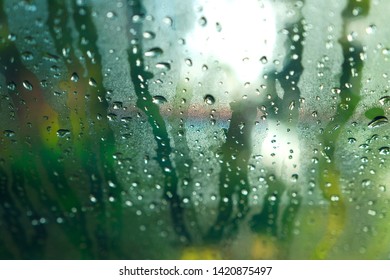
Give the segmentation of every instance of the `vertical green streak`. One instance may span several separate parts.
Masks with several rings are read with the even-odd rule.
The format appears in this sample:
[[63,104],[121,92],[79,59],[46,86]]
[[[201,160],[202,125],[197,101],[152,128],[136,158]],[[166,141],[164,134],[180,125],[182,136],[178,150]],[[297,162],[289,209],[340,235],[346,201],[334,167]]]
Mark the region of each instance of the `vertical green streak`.
[[[237,231],[238,225],[238,221],[244,218],[248,211],[248,200],[250,189],[248,178],[248,163],[252,150],[251,136],[257,111],[257,104],[253,102],[249,102],[245,100],[231,103],[232,116],[229,128],[227,132],[227,137],[226,142],[222,145],[221,150],[223,154],[222,158],[220,176],[219,191],[220,199],[218,207],[218,215],[215,223],[210,229],[206,236],[206,241],[213,242],[221,241],[221,239],[225,234],[230,237]],[[233,199],[238,199],[238,210],[236,215],[233,214]]]
[[24,250],[29,250],[28,240],[22,225],[20,221],[21,212],[18,208],[15,201],[12,197],[10,191],[11,185],[9,177],[6,171],[1,168],[0,171],[0,196],[1,200],[0,207],[3,213],[2,217],[4,222],[3,227],[11,234],[10,239],[13,239],[13,244],[8,244],[9,246],[18,248],[18,252],[12,251],[11,258],[15,259],[22,258]]
[[[324,197],[329,203],[329,215],[327,227],[324,237],[317,246],[313,256],[315,258],[322,259],[326,258],[330,251],[336,243],[344,228],[346,217],[346,206],[342,194],[340,183],[340,173],[335,160],[335,152],[336,146],[340,133],[354,112],[360,100],[361,83],[363,63],[361,56],[363,49],[361,45],[357,42],[350,42],[346,40],[347,30],[347,26],[351,19],[355,17],[351,11],[355,9],[360,9],[362,15],[367,15],[369,8],[369,1],[358,2],[355,0],[350,0],[342,13],[343,17],[345,18],[343,26],[343,36],[339,41],[343,50],[344,61],[342,67],[343,72],[340,78],[340,102],[333,120],[327,125],[322,136],[324,147],[325,158],[321,158],[319,166],[321,172],[319,179],[319,184]],[[333,196],[339,197],[338,201],[331,201]]]
[[[88,169],[95,175],[95,179],[90,179],[92,194],[96,194],[100,205],[98,206],[100,214],[98,219],[105,222],[96,230],[96,237],[101,245],[99,252],[100,258],[106,258],[110,255],[108,249],[113,248],[117,257],[122,255],[122,247],[120,246],[121,234],[123,215],[121,193],[122,189],[116,177],[114,166],[113,154],[115,153],[115,145],[114,136],[109,126],[107,116],[108,104],[105,98],[106,90],[103,85],[103,79],[101,57],[97,46],[98,34],[92,19],[90,6],[79,4],[74,0],[72,6],[74,12],[73,17],[78,32],[80,36],[78,46],[86,59],[85,62],[88,73],[97,83],[96,87],[90,88],[90,113],[93,119],[100,115],[100,120],[92,119],[89,121],[99,131],[94,131],[98,137],[98,151],[96,159],[92,150],[90,151]],[[106,182],[111,181],[115,187],[107,187],[100,177],[97,163],[101,163],[99,167],[102,171]],[[115,199],[106,207],[103,201],[105,192],[109,196]],[[107,213],[111,210],[113,212],[112,219],[106,220]],[[89,52],[92,53],[92,59],[87,58]],[[108,223],[109,227],[109,232],[104,225]]]
[[[157,144],[157,160],[164,175],[164,183],[165,199],[169,202],[174,229],[177,234],[185,239],[187,243],[191,241],[191,237],[186,227],[184,220],[184,211],[181,200],[178,194],[178,178],[170,158],[172,151],[169,137],[165,123],[160,113],[159,108],[154,102],[148,88],[147,81],[152,75],[144,70],[143,52],[141,43],[142,23],[137,23],[133,23],[133,27],[137,33],[138,39],[128,51],[129,61],[131,72],[131,77],[137,97],[137,107],[145,113],[152,128],[153,134]],[[130,1],[130,5],[132,9],[132,15],[143,15],[142,11],[143,9],[141,1]]]
[[[304,24],[305,18],[301,17],[298,21],[287,28],[289,37],[286,47],[290,49],[287,57],[288,63],[280,73],[277,73],[276,77],[279,81],[284,92],[283,98],[279,104],[282,109],[282,119],[293,127],[293,132],[298,130],[297,124],[299,120],[300,100],[301,92],[298,86],[301,76],[304,70],[302,63],[304,40]],[[280,235],[281,245],[284,246],[284,257],[288,256],[288,249],[293,238],[294,222],[298,213],[302,199],[302,195],[297,192],[295,197],[289,196],[288,204],[281,215],[282,216],[280,224],[282,228],[277,230],[278,234]],[[294,191],[293,189],[289,190],[280,182],[273,182],[272,181],[270,190],[274,189],[278,194],[282,188],[282,190],[287,190],[290,196]],[[294,36],[299,36],[298,41]],[[275,189],[272,185],[276,185]],[[268,199],[266,203],[270,203]],[[297,56],[297,59],[292,58]]]
[[79,198],[72,188],[72,185],[68,183],[68,179],[65,174],[66,174],[65,166],[59,162],[61,155],[49,150],[42,151],[42,156],[44,159],[44,164],[48,175],[48,179],[51,184],[51,188],[56,194],[58,203],[53,200],[48,201],[48,204],[56,206],[59,211],[67,213],[71,213],[73,207],[78,210],[77,214],[73,217],[64,217],[65,222],[60,225],[73,245],[80,250],[82,259],[90,259],[92,256],[92,244],[88,234],[87,225],[87,220],[82,210],[83,206]]
[[[72,73],[76,69],[82,69],[82,67],[73,53],[71,31],[67,25],[69,18],[64,1],[48,1],[49,14],[47,23],[58,53],[62,53],[63,49],[70,49],[69,60],[65,60],[68,71]],[[74,233],[74,242],[79,244],[83,241],[76,239],[85,238],[87,246],[83,246],[82,253],[83,258],[92,258],[92,246],[91,241],[88,237],[87,223],[85,216],[82,212],[79,212],[76,221],[77,225],[73,225],[71,228]],[[58,178],[50,176],[49,178],[54,185],[62,184],[65,191],[71,189],[67,182],[69,178],[64,178],[65,170],[64,166],[58,166],[57,160],[60,155],[48,154],[45,156],[48,160],[48,165],[55,168],[60,176]],[[87,174],[90,170],[88,168],[88,152],[93,154],[93,152],[88,150],[88,145],[85,143],[78,143],[79,145],[74,144],[76,153],[83,149],[82,149],[81,145],[84,144],[84,153],[80,154],[77,154],[82,162],[82,164],[87,171]],[[69,211],[72,206],[72,203],[63,202],[63,207]],[[96,192],[92,192],[101,204],[102,198],[97,195]],[[100,186],[96,186],[91,182],[91,188],[95,187],[100,192]],[[81,208],[81,204],[77,203],[74,207]],[[70,197],[73,202],[77,201],[74,196]],[[65,197],[61,192],[59,197]]]
[[[298,116],[300,105],[299,99],[301,95],[300,89],[298,86],[301,76],[304,70],[302,63],[304,32],[304,25],[303,27],[304,18],[300,18],[299,21],[293,24],[287,28],[289,39],[286,44],[285,48],[290,50],[287,55],[287,63],[281,72],[274,74],[271,73],[270,77],[272,81],[276,79],[279,81],[284,92],[283,100],[276,100],[276,104],[280,109],[281,118],[286,122],[296,126],[299,116]],[[293,37],[299,36],[298,40]],[[296,59],[292,58],[296,56]]]
[[[29,155],[24,157],[24,153],[29,153],[35,149],[39,143],[39,139],[35,134],[27,135],[26,131],[27,127],[26,123],[30,121],[34,123],[33,119],[26,119],[34,108],[34,104],[23,105],[31,98],[33,93],[27,91],[21,86],[24,78],[28,77],[35,89],[40,91],[38,79],[23,65],[15,43],[11,42],[6,42],[0,54],[0,70],[6,79],[6,83],[13,82],[18,86],[16,91],[8,92],[17,116],[18,125],[13,129],[17,132],[18,142],[12,143],[4,147],[4,151],[8,150],[12,151],[13,157],[8,164],[11,171],[8,177],[4,170],[2,170],[2,177],[11,179],[3,179],[6,185],[2,187],[1,205],[7,216],[5,219],[7,226],[10,226],[12,234],[11,238],[14,242],[14,246],[19,251],[14,253],[20,258],[27,259],[39,259],[44,257],[44,247],[47,235],[45,226],[41,224],[34,226],[30,224],[25,224],[19,219],[21,215],[26,215],[26,212],[30,212],[30,216],[25,219],[27,220],[38,219],[43,216],[43,209],[38,206],[45,203],[45,193],[40,187],[40,183],[34,185],[33,178],[38,174],[30,174],[34,169],[35,159]],[[7,27],[7,16],[4,10],[4,2],[0,0],[0,25],[4,33],[9,34]],[[34,193],[37,199],[33,199],[28,196],[28,193]],[[25,233],[29,231],[31,235]],[[7,200],[6,204],[3,199]]]
[[[186,133],[185,122],[184,118],[189,117],[184,115],[188,112],[189,105],[190,106],[188,101],[184,102],[182,101],[188,99],[188,97],[192,95],[193,92],[183,91],[179,83],[176,88],[176,94],[173,101],[173,114],[167,118],[171,126],[171,138],[174,144],[174,148],[173,152],[176,169],[176,173],[178,178],[178,183],[182,188],[182,193],[190,192],[191,184],[184,184],[185,180],[190,181],[191,174],[190,174],[193,162],[190,156],[190,150],[188,144]],[[194,232],[200,233],[201,231],[197,216],[197,206],[191,203],[191,206],[186,208],[185,218],[191,221],[190,229]],[[200,235],[192,235],[192,243],[202,242]],[[200,237],[196,240],[195,240],[197,236]]]

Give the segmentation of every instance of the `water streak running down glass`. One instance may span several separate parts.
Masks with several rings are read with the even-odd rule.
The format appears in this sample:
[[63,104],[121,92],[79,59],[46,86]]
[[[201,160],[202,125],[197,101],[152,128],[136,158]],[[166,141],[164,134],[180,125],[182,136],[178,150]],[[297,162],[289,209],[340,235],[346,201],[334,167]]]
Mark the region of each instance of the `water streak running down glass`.
[[390,31],[386,19],[390,4],[384,0],[245,0],[190,0],[127,0],[106,1],[78,0],[0,0],[0,258],[5,259],[390,259],[389,225],[386,221],[389,208],[390,105],[389,84]]

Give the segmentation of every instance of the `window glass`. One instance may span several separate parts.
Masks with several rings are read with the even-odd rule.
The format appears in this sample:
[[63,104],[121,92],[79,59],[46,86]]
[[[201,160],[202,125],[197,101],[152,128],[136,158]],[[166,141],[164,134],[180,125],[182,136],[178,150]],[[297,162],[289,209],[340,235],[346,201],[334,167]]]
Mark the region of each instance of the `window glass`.
[[388,122],[390,105],[389,84],[390,33],[386,19],[390,3],[384,0],[214,0],[190,0],[114,0],[0,0],[0,259],[386,259],[390,257],[390,237],[386,217],[389,210],[389,182],[390,128]]

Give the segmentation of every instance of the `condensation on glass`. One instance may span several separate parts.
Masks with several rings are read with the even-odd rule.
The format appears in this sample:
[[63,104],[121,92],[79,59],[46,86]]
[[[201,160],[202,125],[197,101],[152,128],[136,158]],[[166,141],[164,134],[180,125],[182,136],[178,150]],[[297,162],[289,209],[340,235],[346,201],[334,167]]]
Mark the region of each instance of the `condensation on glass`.
[[390,104],[389,84],[390,31],[386,19],[390,3],[384,0],[283,0],[279,1],[263,0],[194,0],[128,1],[56,0],[44,1],[0,0],[0,258],[18,259],[390,259],[389,208],[390,128],[388,123]]

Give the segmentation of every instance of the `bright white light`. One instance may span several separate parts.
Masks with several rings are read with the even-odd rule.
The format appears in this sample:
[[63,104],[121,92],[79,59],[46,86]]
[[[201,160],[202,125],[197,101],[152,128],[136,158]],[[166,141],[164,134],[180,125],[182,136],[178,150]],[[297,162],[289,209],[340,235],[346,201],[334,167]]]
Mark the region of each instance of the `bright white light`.
[[276,28],[275,19],[276,15],[271,3],[267,0],[263,1],[255,0],[214,0],[210,1],[204,0],[198,0],[195,6],[202,7],[202,11],[197,14],[204,15],[204,19],[200,17],[198,22],[192,31],[187,36],[186,40],[191,51],[200,53],[210,59],[216,60],[220,62],[222,66],[227,68],[235,74],[239,81],[244,82],[250,82],[256,80],[263,72],[266,60],[271,61],[276,39]]

